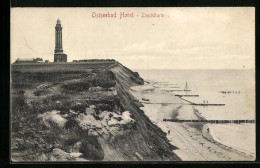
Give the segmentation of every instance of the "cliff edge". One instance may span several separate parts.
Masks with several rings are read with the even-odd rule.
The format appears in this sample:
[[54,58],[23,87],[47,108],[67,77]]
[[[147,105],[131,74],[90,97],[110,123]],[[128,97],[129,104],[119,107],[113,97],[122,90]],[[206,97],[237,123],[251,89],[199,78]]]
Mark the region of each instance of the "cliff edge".
[[[178,156],[173,153],[172,150],[177,149],[169,143],[165,133],[158,127],[151,122],[150,120],[138,106],[135,99],[129,91],[130,86],[139,85],[144,83],[142,78],[140,78],[138,73],[134,72],[127,68],[122,65],[123,64],[118,63],[118,65],[110,69],[115,75],[116,79],[116,89],[118,92],[118,97],[122,106],[127,110],[131,112],[132,115],[136,122],[137,131],[134,136],[130,136],[126,141],[134,143],[132,149],[133,153],[135,151],[139,153],[145,160],[180,160]],[[123,143],[117,147],[120,148],[124,148],[124,143]],[[146,150],[140,150],[144,148]]]
[[97,61],[89,63],[53,64],[35,65],[37,64],[19,65],[12,65],[11,71],[11,158],[13,162],[32,161],[90,161],[94,160],[107,161],[153,161],[170,160],[168,161],[180,160],[180,158],[171,151],[177,148],[169,143],[164,132],[150,121],[149,119],[138,106],[139,102],[130,94],[129,89],[131,86],[143,84],[143,79],[139,77],[138,73],[134,72],[117,62],[106,64],[106,62]]

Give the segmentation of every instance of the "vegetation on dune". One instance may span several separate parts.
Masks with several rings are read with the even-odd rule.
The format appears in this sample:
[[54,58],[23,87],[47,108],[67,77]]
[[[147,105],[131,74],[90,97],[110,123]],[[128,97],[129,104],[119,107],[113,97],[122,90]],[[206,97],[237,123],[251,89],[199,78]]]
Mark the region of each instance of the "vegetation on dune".
[[80,129],[78,125],[78,121],[76,121],[74,117],[70,116],[68,118],[67,116],[67,121],[64,126],[65,129],[69,130],[70,129],[74,129],[72,128],[76,129]]
[[[69,114],[68,109],[78,109],[75,111],[82,112],[89,105],[81,105],[83,106],[76,105],[72,106],[73,102],[67,100],[61,95],[51,96],[44,99],[46,104],[42,104],[36,101],[32,102],[29,104],[24,100],[26,100],[23,94],[19,95],[20,96],[13,97],[12,106],[12,152],[16,153],[23,152],[23,156],[17,159],[28,160],[37,160],[35,153],[39,155],[43,153],[50,156],[53,149],[57,147],[66,152],[70,152],[71,148],[78,142],[82,144],[79,150],[83,153],[83,157],[87,159],[94,160],[102,160],[104,156],[103,151],[96,137],[92,135],[88,135],[88,131],[81,128],[73,115],[66,117],[67,120],[63,128],[56,123],[51,120],[47,120],[49,126],[46,126],[42,120],[37,116],[41,113],[43,113],[49,110],[54,110],[54,109],[62,111],[63,109],[63,113]],[[60,106],[53,105],[51,100],[57,100],[67,102]],[[43,107],[41,106],[46,105]]]
[[[16,89],[19,90],[24,89],[28,89],[33,88],[33,85],[32,84],[24,83],[12,83],[11,86],[12,89]],[[11,91],[15,91],[17,90],[13,90]]]
[[88,100],[87,102],[88,104],[92,104],[96,106],[98,108],[95,108],[96,113],[98,114],[102,111],[113,111],[119,113],[124,112],[122,111],[126,111],[125,110],[121,104],[119,99],[116,97],[110,97],[110,99],[91,100]]
[[[120,80],[126,80],[136,84],[143,84],[143,79],[139,78],[139,74],[128,69],[124,70],[128,77],[123,76],[116,79],[115,74],[106,68],[109,65],[104,63],[96,64],[84,63],[80,64],[74,63],[69,64],[20,65],[13,68],[11,74],[12,83],[11,102],[11,118],[12,135],[11,144],[12,160],[31,161],[35,160],[44,161],[60,160],[60,157],[56,158],[56,154],[63,153],[63,155],[73,153],[82,153],[79,157],[89,160],[103,160],[107,148],[102,148],[103,145],[109,145],[114,152],[119,152],[118,157],[122,155],[124,159],[132,160],[137,152],[148,159],[154,158],[158,157],[158,153],[165,156],[171,156],[164,149],[156,148],[156,143],[165,143],[165,139],[158,141],[151,135],[159,135],[161,139],[160,130],[153,130],[159,134],[152,134],[152,129],[148,134],[145,128],[151,127],[150,123],[146,120],[141,112],[137,110],[131,118],[135,120],[134,124],[126,124],[117,128],[113,128],[110,133],[109,127],[105,127],[108,135],[101,135],[102,125],[101,120],[105,118],[107,123],[109,119],[111,125],[117,127],[119,122],[124,123],[123,114],[127,111],[131,112],[137,108],[131,100],[130,95],[122,88],[117,88],[120,84],[116,83]],[[146,146],[148,141],[154,141],[153,150]],[[52,119],[58,116],[63,121],[62,125]],[[82,123],[81,119],[94,121],[91,123]],[[74,160],[74,157],[69,157],[64,160]],[[121,130],[119,135],[115,129]],[[146,126],[141,129],[140,124]],[[52,112],[58,115],[53,117]],[[47,115],[47,119],[42,118]],[[111,117],[114,120],[110,121]],[[48,116],[52,117],[51,120]],[[121,82],[121,86],[124,82]]]
[[90,88],[90,84],[85,82],[75,82],[71,83],[62,85],[62,89],[66,90],[65,91],[65,92],[68,91],[77,92],[86,91]]
[[43,123],[37,116],[38,114],[34,112],[34,110],[26,103],[24,95],[20,94],[20,95],[12,98],[12,104],[11,102],[12,112],[11,120],[12,136],[12,151],[15,152],[19,152],[23,151],[25,156],[24,157],[25,160],[29,158],[30,160],[35,152],[40,153],[45,152],[47,148],[44,148],[44,139],[39,135],[41,135],[41,131],[48,129],[47,128]]
[[82,142],[82,144],[79,150],[85,157],[91,160],[103,160],[104,158],[104,152],[96,136],[89,136],[85,138]]
[[29,106],[32,111],[34,111],[34,113],[39,114],[43,113],[47,111],[56,110],[58,110],[64,113],[66,113],[69,111],[70,107],[73,103],[73,101],[71,100],[66,96],[62,94],[57,94],[49,96],[48,96],[42,99],[29,102]]
[[62,89],[63,89],[66,91],[79,92],[88,90],[91,87],[101,87],[107,89],[115,86],[114,74],[109,71],[98,71],[96,76],[94,78],[93,76],[86,78],[85,79],[80,81],[72,82],[62,85]]
[[77,73],[84,73],[89,72],[93,69],[104,69],[116,63],[113,61],[102,61],[98,60],[98,61],[85,62],[75,63],[58,63],[38,64],[33,63],[21,64],[12,64],[11,66],[11,70],[14,72],[18,72],[22,73],[26,72],[33,73],[54,73],[65,73],[67,74],[72,73],[76,74]]
[[144,81],[139,79],[140,78],[138,78],[131,76],[130,75],[130,79],[136,83],[142,85],[140,84],[144,84]]
[[80,113],[84,113],[87,107],[88,109],[89,105],[87,104],[77,104],[73,106],[72,105],[71,110],[75,110],[73,111]]
[[20,85],[18,84],[27,85],[27,86],[31,83],[35,83],[54,82],[59,82],[65,80],[77,79],[86,78],[90,76],[92,74],[89,72],[63,72],[65,71],[58,72],[52,71],[54,72],[28,72],[12,71],[11,79],[12,79],[13,86]]
[[[114,77],[113,73],[103,70],[96,69],[94,70],[77,73],[68,71],[64,71],[57,75],[57,72],[34,72],[12,71],[12,123],[12,153],[17,153],[22,152],[23,154],[13,158],[24,160],[38,160],[42,153],[47,156],[46,160],[51,160],[51,153],[54,148],[58,148],[66,152],[70,152],[74,145],[80,142],[80,147],[77,148],[82,152],[83,156],[81,157],[91,160],[102,160],[104,156],[102,148],[97,139],[94,135],[88,135],[88,131],[81,128],[75,118],[77,115],[70,113],[70,109],[77,113],[84,113],[91,103],[96,105],[95,111],[98,113],[99,111],[106,110],[121,109],[115,105],[119,105],[118,100],[114,103],[110,103],[112,99],[106,96],[100,99],[96,102],[95,100],[77,102],[78,95],[76,94],[68,96],[66,91],[77,93],[84,91],[88,92],[88,87],[101,87],[109,91],[109,88],[115,86]],[[53,110],[60,111],[60,115],[67,115],[66,120],[67,120],[63,128],[51,120],[47,120],[48,125],[47,126],[39,116],[40,115]],[[29,99],[33,96],[37,97],[37,99]],[[77,82],[69,82],[75,80],[80,80]],[[27,91],[32,91],[32,95]]]
[[36,96],[46,95],[44,94],[48,93],[47,90],[39,89],[41,90],[37,90],[32,93]]

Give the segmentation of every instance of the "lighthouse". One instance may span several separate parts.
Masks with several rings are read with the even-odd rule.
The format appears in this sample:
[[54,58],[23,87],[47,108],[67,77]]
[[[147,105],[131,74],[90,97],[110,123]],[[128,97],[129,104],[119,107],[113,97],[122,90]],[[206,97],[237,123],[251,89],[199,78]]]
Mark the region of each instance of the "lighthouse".
[[62,29],[61,22],[58,18],[55,28],[55,43],[54,58],[54,62],[67,62],[67,55],[63,53],[62,40]]

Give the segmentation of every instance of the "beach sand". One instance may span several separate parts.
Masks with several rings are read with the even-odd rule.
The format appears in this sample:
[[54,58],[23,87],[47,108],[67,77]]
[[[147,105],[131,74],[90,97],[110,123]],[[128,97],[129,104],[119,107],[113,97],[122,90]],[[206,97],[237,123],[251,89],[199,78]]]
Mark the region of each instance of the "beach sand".
[[[214,140],[213,136],[210,134],[211,130],[208,131],[207,129],[212,127],[212,125],[203,123],[188,123],[164,122],[163,120],[164,118],[171,119],[185,119],[190,120],[203,119],[203,118],[196,109],[193,105],[190,105],[186,102],[175,96],[171,93],[165,92],[159,89],[153,89],[146,86],[142,89],[143,86],[137,86],[131,92],[139,101],[143,103],[144,107],[141,108],[154,124],[158,125],[166,134],[167,132],[167,137],[171,144],[179,148],[173,151],[184,161],[252,161],[256,159],[254,155],[247,154],[244,152],[236,150],[233,148],[220,143]],[[148,101],[143,101],[142,98],[150,99]]]

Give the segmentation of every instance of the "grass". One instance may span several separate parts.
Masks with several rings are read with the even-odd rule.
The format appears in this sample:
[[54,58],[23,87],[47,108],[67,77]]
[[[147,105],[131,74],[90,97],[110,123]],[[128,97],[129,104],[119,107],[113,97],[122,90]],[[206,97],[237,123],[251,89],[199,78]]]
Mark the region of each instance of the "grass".
[[87,104],[77,104],[73,106],[70,108],[76,112],[83,113],[84,113],[87,107],[88,109],[89,105]]
[[[12,141],[16,142],[16,138],[25,140],[15,150],[12,146],[12,152],[17,151],[22,153],[31,153],[35,152],[42,153],[50,152],[57,143],[60,149],[69,152],[78,141],[80,145],[79,151],[83,153],[84,157],[89,160],[102,160],[104,157],[104,152],[99,142],[98,137],[88,134],[88,130],[81,128],[75,118],[75,114],[70,113],[70,109],[78,113],[83,113],[91,105],[95,105],[96,119],[99,121],[98,114],[104,111],[113,111],[117,113],[125,111],[117,96],[111,93],[116,84],[114,74],[106,68],[113,64],[104,62],[100,63],[89,63],[47,64],[12,65],[11,70],[12,87],[11,98],[12,105],[11,109],[12,115]],[[48,121],[50,125],[46,125],[37,115],[54,110],[59,110],[61,115],[66,114],[67,121],[63,128],[52,121]],[[102,87],[97,91],[88,89],[92,87]],[[139,73],[133,73],[131,77],[135,80]],[[46,87],[39,89],[38,86],[42,84],[47,84]],[[24,158],[33,161],[38,157]],[[52,145],[52,148],[47,147]]]
[[12,71],[29,72],[33,73],[38,72],[49,72],[47,73],[53,72],[66,73],[70,73],[75,72],[73,73],[86,72],[90,72],[92,68],[93,69],[104,69],[114,64],[116,62],[110,61],[91,61],[93,62],[89,62],[71,63],[57,63],[37,64],[33,63],[23,64],[13,64],[11,65],[11,69]]
[[61,81],[75,79],[79,79],[86,78],[92,74],[89,72],[68,72],[70,73],[62,72],[61,73],[55,72],[25,72],[21,73],[14,71],[11,75],[12,82],[12,86],[16,88],[23,86],[27,86],[33,83],[55,82],[57,82],[59,83]]
[[[42,113],[47,111],[56,110],[60,111],[63,114],[69,113],[69,109],[75,104],[72,99],[64,94],[57,94],[49,96],[48,96],[41,101],[43,102],[37,102],[39,101],[33,102],[31,102],[33,108],[35,112]],[[60,101],[59,102],[59,103],[56,102]]]
[[[12,104],[11,108],[12,114],[12,152],[19,152],[32,154],[21,158],[25,160],[34,160],[38,158],[32,153],[45,153],[51,151],[53,147],[53,144],[59,144],[60,148],[65,151],[68,152],[75,143],[80,142],[82,144],[80,148],[85,158],[91,160],[102,160],[104,156],[103,150],[96,137],[88,135],[88,130],[83,130],[70,112],[71,109],[79,113],[85,112],[85,109],[89,107],[89,102],[84,101],[79,104],[76,101],[80,92],[84,91],[88,92],[89,87],[101,87],[107,90],[111,87],[115,86],[114,77],[113,73],[104,69],[102,69],[108,65],[103,63],[101,64],[96,64],[94,65],[100,68],[89,69],[90,66],[94,66],[90,64],[70,65],[69,69],[67,68],[68,64],[32,65],[18,65],[12,66],[11,76],[12,92],[11,100]],[[63,129],[53,121],[48,121],[48,127],[38,116],[39,114],[58,109],[62,115],[67,113],[68,117]],[[92,104],[96,104],[97,106],[96,110],[111,110],[119,106],[118,100],[108,106],[108,104],[115,99],[111,98],[107,98],[105,90],[101,92],[104,96],[101,97],[106,99],[96,102],[92,100]],[[48,88],[36,88],[41,84],[45,84],[48,83]],[[74,93],[68,96],[67,91]],[[25,140],[17,144],[19,139]],[[30,96],[36,96],[38,99],[34,99]],[[61,91],[57,89],[61,87]],[[48,146],[52,146],[52,148],[48,148]],[[40,96],[45,95],[44,98]],[[16,146],[13,145],[15,142]]]
[[62,88],[66,93],[66,91],[75,92],[87,91],[90,87],[90,84],[85,82],[72,82],[74,83],[70,83],[62,85],[61,89]]
[[79,128],[78,123],[79,122],[72,117],[68,117],[67,120],[66,124],[65,122],[64,128],[68,130],[68,129]]
[[42,90],[37,90],[32,93],[36,96],[40,96],[44,95],[48,93],[47,90],[44,90],[40,89]]
[[84,156],[86,158],[90,160],[103,160],[104,158],[104,152],[96,136],[89,136],[87,137],[82,142],[82,144],[79,150]]
[[115,86],[116,85],[115,78],[114,74],[112,72],[108,71],[96,71],[97,75],[94,77],[90,77],[82,79],[81,81],[73,82],[68,83],[61,86],[65,91],[73,92],[77,92],[86,91],[91,87],[101,87],[107,89]]
[[[47,148],[46,145],[55,144],[60,144],[62,150],[69,152],[69,150],[76,142],[81,142],[82,144],[79,150],[81,151],[86,159],[93,160],[102,160],[104,156],[103,150],[101,146],[98,142],[97,137],[89,136],[88,134],[88,130],[83,130],[73,116],[66,117],[67,121],[65,124],[64,128],[62,128],[56,123],[50,120],[48,122],[50,126],[46,127],[37,116],[40,112],[42,111],[38,109],[43,105],[38,102],[34,102],[30,107],[26,102],[26,100],[23,94],[21,94],[14,98],[12,102],[12,133],[17,133],[11,138],[23,139],[22,143],[18,143],[18,145],[16,145],[16,149],[12,149],[12,152],[18,152],[29,153],[29,155],[23,157],[24,160],[34,160],[38,158],[30,154],[30,153],[44,153],[52,150],[53,146],[51,145],[52,148]],[[45,99],[45,103],[47,102],[51,102],[55,100],[65,101],[63,102],[69,101],[62,95],[57,95],[55,96],[50,96]],[[67,107],[61,106],[64,108],[70,108],[72,107],[66,103]],[[87,106],[83,106],[79,109],[85,108]],[[43,146],[43,148],[39,148],[39,146]],[[73,107],[79,107],[77,106],[71,106]],[[46,107],[43,108],[46,110]]]

